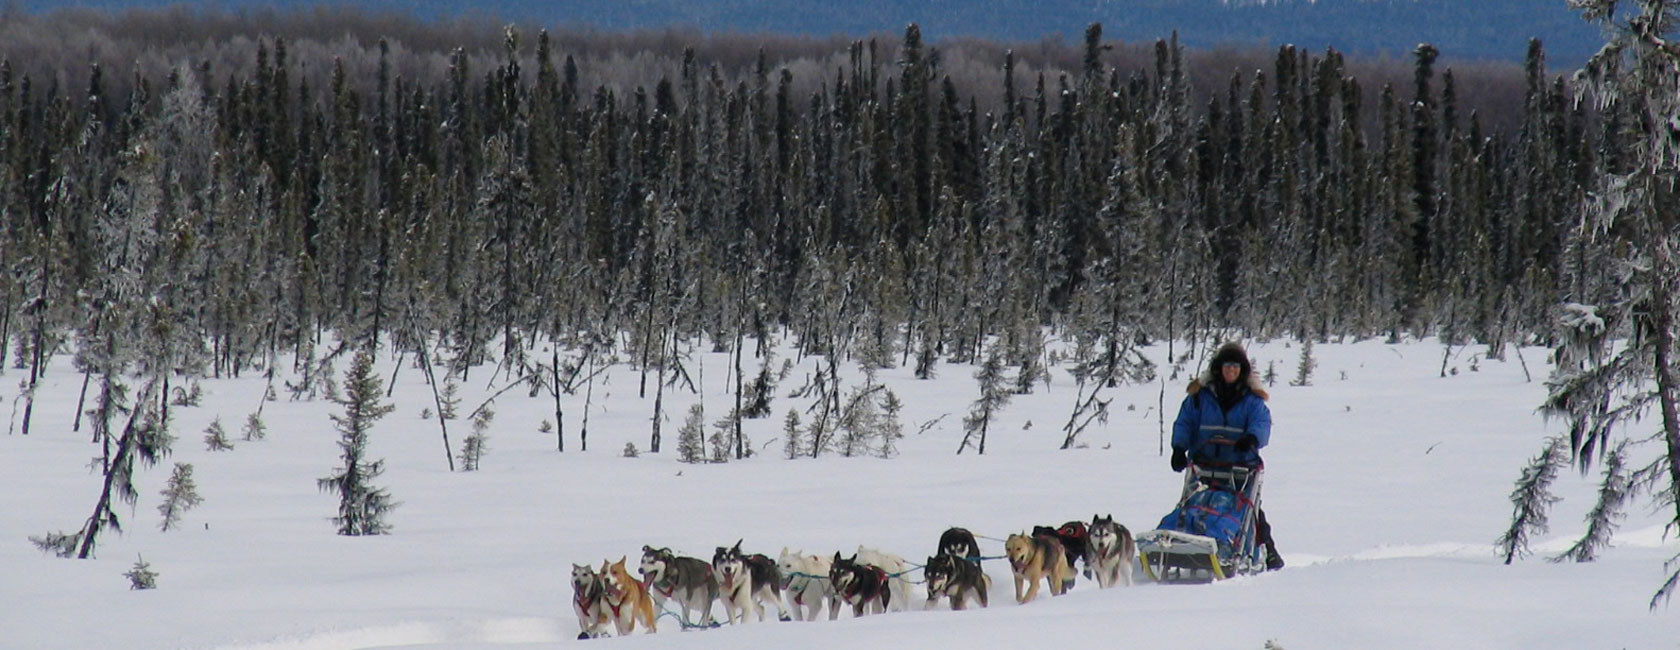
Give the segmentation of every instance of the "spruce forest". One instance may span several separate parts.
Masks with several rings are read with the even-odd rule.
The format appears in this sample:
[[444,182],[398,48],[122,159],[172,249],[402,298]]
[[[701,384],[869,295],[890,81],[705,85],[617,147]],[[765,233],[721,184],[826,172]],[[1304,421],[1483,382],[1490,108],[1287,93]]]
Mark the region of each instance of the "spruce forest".
[[1577,103],[1565,78],[1546,69],[1543,45],[1531,42],[1525,64],[1446,67],[1434,47],[1421,44],[1409,61],[1354,62],[1335,51],[1186,51],[1170,33],[1152,44],[1107,43],[1094,23],[1080,45],[932,42],[918,28],[856,41],[663,33],[556,33],[466,21],[434,24],[341,11],[233,16],[176,11],[0,17],[0,264],[0,362],[24,371],[22,403],[52,354],[73,351],[97,431],[120,432],[127,405],[170,394],[170,378],[240,375],[286,357],[302,367],[369,344],[429,359],[444,374],[486,366],[564,386],[605,349],[662,372],[693,345],[736,350],[786,334],[806,353],[934,374],[940,362],[979,363],[993,351],[1010,367],[1036,364],[1050,336],[1069,341],[1123,381],[1133,345],[1240,334],[1313,340],[1436,336],[1457,343],[1549,342],[1558,336],[1557,304],[1599,302],[1617,288],[1600,267],[1613,247],[1580,226],[1580,208],[1596,178],[1628,167],[1626,109]]

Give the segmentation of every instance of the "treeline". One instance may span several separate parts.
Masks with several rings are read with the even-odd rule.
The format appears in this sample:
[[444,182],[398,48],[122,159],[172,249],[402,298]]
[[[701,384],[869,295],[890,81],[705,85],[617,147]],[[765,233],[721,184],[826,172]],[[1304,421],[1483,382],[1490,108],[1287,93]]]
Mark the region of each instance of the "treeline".
[[[291,351],[306,370],[324,339],[447,352],[455,371],[492,361],[520,368],[563,365],[532,351],[613,347],[662,372],[686,342],[706,340],[723,349],[789,331],[806,352],[882,365],[977,361],[993,352],[1023,369],[1040,362],[1047,330],[1116,368],[1139,342],[1220,332],[1309,338],[1429,335],[1492,344],[1550,338],[1558,300],[1591,301],[1606,280],[1573,228],[1588,182],[1619,164],[1620,116],[1590,114],[1547,69],[1538,42],[1514,80],[1483,67],[1472,84],[1420,45],[1401,83],[1374,83],[1339,53],[1279,48],[1258,68],[1232,52],[1190,53],[1169,37],[1146,48],[1112,47],[1094,24],[1072,57],[967,42],[932,48],[913,24],[899,38],[851,42],[707,39],[672,56],[672,34],[571,34],[588,64],[549,35],[468,23],[434,26],[358,14],[197,19],[196,14],[70,14],[44,19],[6,15],[0,49],[1,352],[35,382],[48,354],[73,348],[80,370],[103,380],[104,419],[122,415],[122,376],[152,376],[165,395],[169,376],[238,373]],[[1466,99],[1517,106],[1488,118]],[[296,25],[346,24],[311,36]]]

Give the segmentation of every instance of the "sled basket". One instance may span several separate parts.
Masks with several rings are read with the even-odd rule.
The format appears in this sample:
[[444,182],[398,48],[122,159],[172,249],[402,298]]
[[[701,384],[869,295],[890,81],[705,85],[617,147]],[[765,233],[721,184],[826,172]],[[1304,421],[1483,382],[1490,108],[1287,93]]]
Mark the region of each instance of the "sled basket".
[[1136,535],[1136,544],[1145,574],[1152,580],[1165,583],[1203,583],[1241,574],[1256,573],[1263,569],[1263,558],[1256,542],[1255,517],[1257,513],[1261,472],[1259,468],[1239,467],[1206,468],[1193,465],[1186,473],[1184,488],[1177,507],[1163,519],[1158,528]]

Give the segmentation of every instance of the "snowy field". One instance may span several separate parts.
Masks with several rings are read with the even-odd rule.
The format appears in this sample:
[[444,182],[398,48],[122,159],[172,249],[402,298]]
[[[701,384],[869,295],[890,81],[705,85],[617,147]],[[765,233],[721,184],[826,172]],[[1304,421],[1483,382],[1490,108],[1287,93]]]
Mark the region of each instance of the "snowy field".
[[[826,554],[870,545],[923,563],[946,526],[965,526],[980,535],[982,552],[999,556],[1007,533],[1109,513],[1136,533],[1151,528],[1172,506],[1181,484],[1161,453],[1163,397],[1168,427],[1187,378],[1114,389],[1111,420],[1084,433],[1081,449],[1058,450],[1077,393],[1065,371],[1010,402],[991,431],[985,455],[957,454],[963,417],[978,394],[972,366],[940,365],[938,379],[918,382],[907,368],[883,371],[879,377],[904,403],[898,458],[781,458],[780,427],[816,362],[805,358],[778,388],[771,418],[747,421],[758,457],[724,464],[687,465],[676,462],[676,436],[690,403],[704,401],[708,428],[732,407],[726,354],[695,354],[689,368],[702,391],[667,391],[664,452],[623,458],[626,442],[646,450],[654,397],[638,398],[638,373],[622,365],[596,383],[588,452],[577,449],[584,394],[565,397],[565,453],[538,426],[555,415],[553,399],[517,388],[498,397],[480,472],[449,472],[437,422],[420,417],[433,400],[420,372],[385,357],[377,367],[384,382],[396,376],[395,410],[373,429],[368,456],[388,463],[376,482],[400,502],[388,536],[346,537],[333,534],[337,499],[315,485],[341,465],[330,401],[290,401],[285,391],[265,406],[266,440],[243,442],[239,430],[265,393],[261,377],[205,381],[201,406],[174,409],[176,448],[164,464],[138,472],[139,504],[118,506],[125,533],[106,533],[93,560],[62,560],[35,549],[28,537],[77,529],[93,510],[101,486],[87,429],[70,431],[81,377],[60,357],[44,382],[32,434],[0,436],[0,649],[328,650],[360,648],[559,648],[582,643],[629,648],[1088,648],[1323,649],[1512,648],[1680,649],[1680,603],[1646,608],[1680,543],[1662,533],[1665,514],[1634,506],[1612,548],[1592,564],[1546,563],[1579,535],[1599,477],[1571,471],[1560,477],[1550,533],[1536,538],[1535,555],[1506,567],[1493,546],[1511,516],[1508,494],[1525,461],[1562,425],[1539,417],[1547,351],[1529,348],[1503,362],[1479,359],[1484,348],[1369,342],[1314,346],[1317,368],[1308,386],[1292,386],[1300,348],[1279,341],[1250,347],[1257,371],[1276,368],[1265,502],[1287,569],[1208,585],[1099,589],[1085,578],[1066,596],[1016,605],[1006,562],[989,560],[991,608],[971,611],[914,611],[830,622],[755,624],[685,632],[667,615],[656,634],[578,642],[568,581],[571,564],[637,556],[645,543],[708,559],[715,547],[743,540],[743,549],[775,556],[783,547]],[[203,505],[186,513],[179,529],[160,533],[159,494],[175,462],[192,463]],[[481,367],[461,387],[463,413],[506,384]],[[16,426],[19,369],[0,375],[0,404]],[[156,590],[132,591],[125,575],[141,557],[158,573]],[[218,417],[236,448],[206,452],[202,431]],[[456,450],[471,425],[462,419],[449,422]],[[1648,445],[1633,454],[1641,464],[1660,451]]]

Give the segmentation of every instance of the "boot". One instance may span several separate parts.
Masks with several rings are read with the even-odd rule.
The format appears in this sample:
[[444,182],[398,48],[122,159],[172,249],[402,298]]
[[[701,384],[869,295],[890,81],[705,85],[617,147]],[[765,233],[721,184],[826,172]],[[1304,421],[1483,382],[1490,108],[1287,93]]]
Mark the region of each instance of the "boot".
[[1283,568],[1285,563],[1277,551],[1274,544],[1269,541],[1265,544],[1266,552],[1265,567],[1267,571],[1274,571]]

